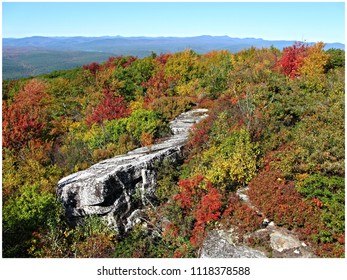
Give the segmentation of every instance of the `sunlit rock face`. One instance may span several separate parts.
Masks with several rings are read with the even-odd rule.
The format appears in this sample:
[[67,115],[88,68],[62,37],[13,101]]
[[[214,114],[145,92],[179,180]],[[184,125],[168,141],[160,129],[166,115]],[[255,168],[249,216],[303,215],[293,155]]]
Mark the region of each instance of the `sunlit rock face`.
[[120,229],[126,230],[132,227],[140,213],[139,209],[155,200],[156,180],[156,169],[163,160],[169,160],[174,164],[182,160],[183,155],[182,150],[188,138],[191,127],[206,117],[207,109],[196,109],[182,114],[169,124],[172,131],[173,135],[162,142],[148,147],[139,148],[125,154],[108,159],[98,163],[85,170],[70,175],[60,180],[57,187],[57,194],[63,203],[68,220],[73,224],[85,216],[94,215],[104,216],[108,221]]

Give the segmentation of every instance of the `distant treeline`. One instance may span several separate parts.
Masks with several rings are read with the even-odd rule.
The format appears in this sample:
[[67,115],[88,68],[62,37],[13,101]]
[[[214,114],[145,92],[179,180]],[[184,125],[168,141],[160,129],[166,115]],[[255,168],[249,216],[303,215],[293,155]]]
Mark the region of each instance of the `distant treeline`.
[[[39,75],[49,73],[56,70],[64,70],[82,66],[95,61],[99,63],[106,60],[110,56],[116,56],[120,55],[131,56],[135,56],[142,58],[153,53],[159,54],[164,53],[175,53],[190,49],[200,54],[204,54],[214,50],[225,50],[235,53],[252,47],[261,48],[265,47],[268,48],[272,46],[281,50],[285,47],[293,45],[295,41],[285,41],[283,40],[271,41],[261,39],[247,38],[243,39],[237,38],[231,38],[227,36],[202,36],[181,38],[177,37],[122,37],[118,36],[114,37],[41,37],[37,36],[35,37],[21,38],[17,39],[7,38],[3,38],[3,79],[15,79]],[[325,45],[324,50],[333,48],[338,49],[344,49],[344,45],[339,43],[331,43]],[[315,43],[308,43],[309,46]]]

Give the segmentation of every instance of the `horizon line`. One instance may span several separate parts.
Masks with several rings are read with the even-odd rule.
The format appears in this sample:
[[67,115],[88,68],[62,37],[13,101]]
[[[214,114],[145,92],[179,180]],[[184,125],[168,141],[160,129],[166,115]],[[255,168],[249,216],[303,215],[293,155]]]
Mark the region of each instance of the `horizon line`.
[[181,36],[170,36],[172,35],[164,36],[155,36],[137,35],[133,36],[115,35],[103,35],[97,36],[91,35],[87,36],[83,35],[72,35],[68,36],[64,35],[51,36],[41,35],[35,35],[20,37],[2,37],[2,39],[23,39],[39,37],[44,38],[118,38],[173,38],[187,38],[208,37],[226,37],[232,39],[250,39],[268,41],[277,41],[300,42],[304,42],[308,43],[321,42],[329,44],[334,44],[338,43],[339,44],[345,45],[344,41],[343,43],[338,41],[330,42],[326,42],[322,40],[313,41],[289,39],[266,39],[258,37],[231,37],[228,35],[208,35],[203,35]]

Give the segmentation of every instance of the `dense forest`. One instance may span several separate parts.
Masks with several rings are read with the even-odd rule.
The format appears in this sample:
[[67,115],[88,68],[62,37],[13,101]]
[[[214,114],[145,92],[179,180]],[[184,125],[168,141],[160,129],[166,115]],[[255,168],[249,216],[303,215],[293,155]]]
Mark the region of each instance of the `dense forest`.
[[[127,56],[110,57],[105,63],[92,63],[77,69],[60,71],[31,78],[3,82],[2,138],[3,257],[196,257],[208,230],[236,225],[241,235],[261,228],[261,217],[240,201],[235,191],[248,185],[248,194],[253,204],[278,225],[291,230],[314,249],[314,253],[320,257],[344,257],[345,235],[344,128],[345,52],[337,49],[324,50],[324,43],[309,45],[296,43],[282,50],[274,48],[251,48],[234,53],[227,51],[214,51],[201,55],[191,50],[175,53],[155,54],[142,58]],[[150,145],[169,134],[168,122],[192,107],[209,108],[209,116],[194,127],[185,149],[185,162],[180,166],[165,164],[159,169],[156,193],[158,204],[146,209],[148,218],[147,227],[137,226],[127,235],[120,235],[95,216],[86,218],[84,222],[72,227],[67,222],[60,202],[56,197],[56,187],[59,179],[76,171],[83,170],[97,162],[124,153],[138,147]],[[157,220],[166,216],[167,223],[159,228]]]

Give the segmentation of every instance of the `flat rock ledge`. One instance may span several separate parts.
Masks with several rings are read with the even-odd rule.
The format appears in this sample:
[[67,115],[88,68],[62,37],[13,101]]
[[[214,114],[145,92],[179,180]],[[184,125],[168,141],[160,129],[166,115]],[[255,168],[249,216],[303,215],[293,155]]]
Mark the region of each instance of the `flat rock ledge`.
[[[269,258],[314,258],[316,257],[309,246],[300,240],[289,230],[274,225],[270,225],[265,228],[256,231],[242,237],[238,236],[236,228],[231,228],[228,230],[211,230],[207,235],[202,245],[200,257],[203,258]],[[249,246],[249,239],[258,240],[258,245],[254,246]]]
[[263,252],[252,248],[244,244],[240,244],[235,240],[234,240],[232,232],[226,232],[222,230],[213,230],[209,232],[204,240],[200,256],[200,258],[266,258],[266,254]]
[[66,215],[70,223],[74,224],[85,216],[94,215],[104,216],[110,223],[119,229],[127,230],[132,227],[132,213],[155,199],[156,181],[156,174],[155,167],[160,165],[163,160],[170,160],[174,164],[182,159],[183,155],[182,149],[188,138],[191,127],[207,116],[207,109],[195,109],[182,114],[170,123],[170,128],[174,134],[161,143],[146,147],[139,148],[129,152],[124,155],[120,155],[100,162],[83,171],[72,174],[60,180],[57,186],[57,195],[63,203]]

